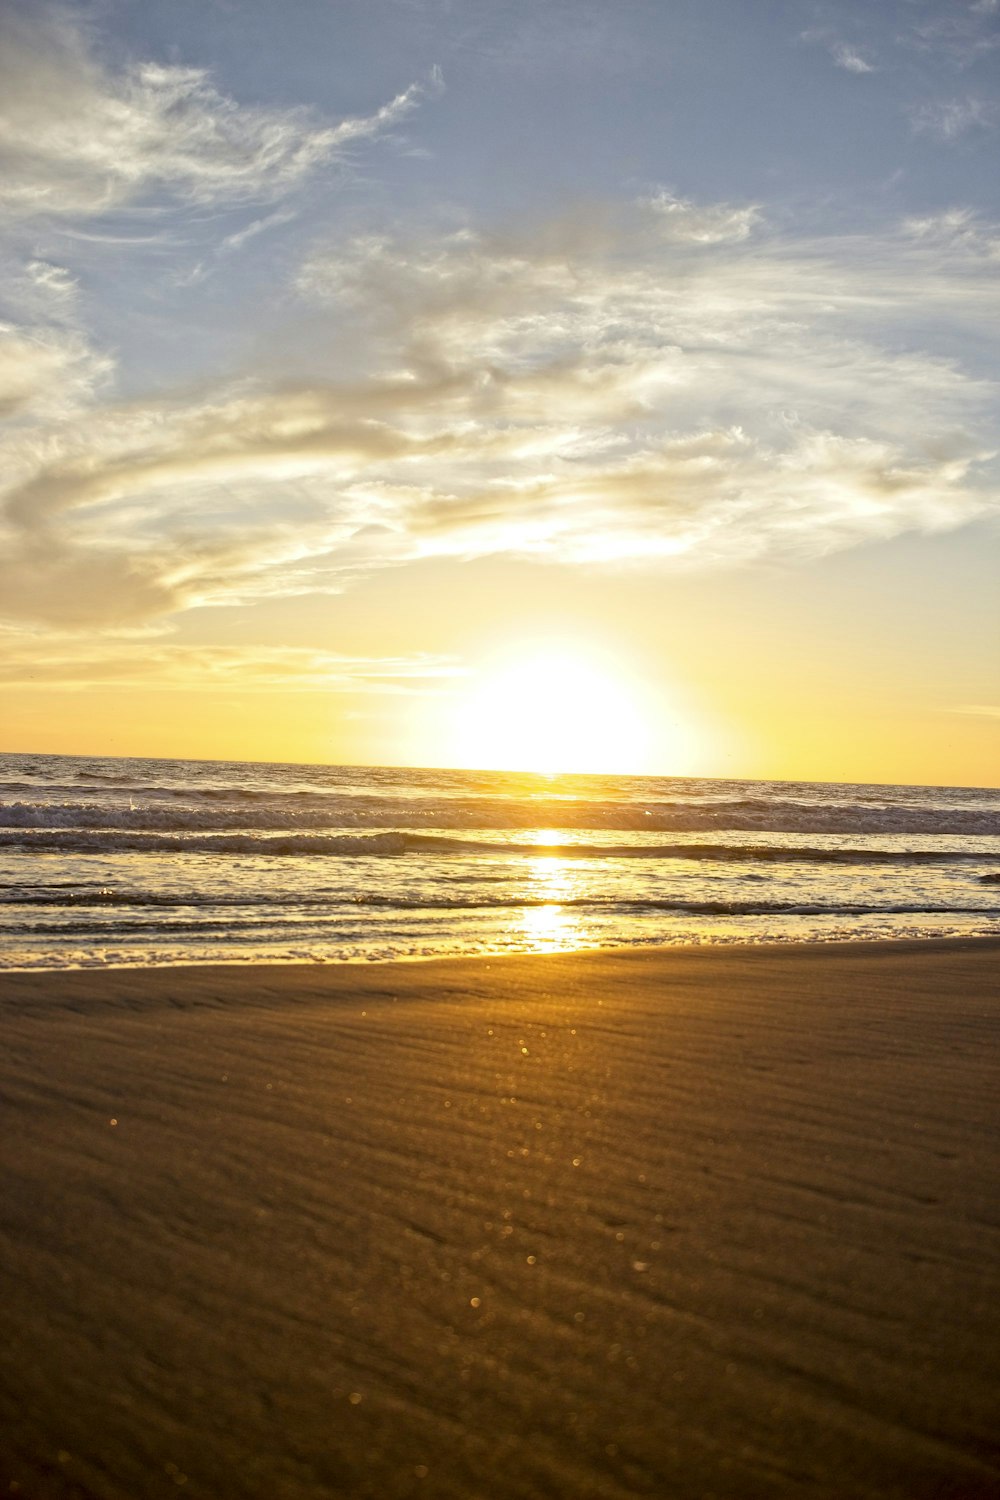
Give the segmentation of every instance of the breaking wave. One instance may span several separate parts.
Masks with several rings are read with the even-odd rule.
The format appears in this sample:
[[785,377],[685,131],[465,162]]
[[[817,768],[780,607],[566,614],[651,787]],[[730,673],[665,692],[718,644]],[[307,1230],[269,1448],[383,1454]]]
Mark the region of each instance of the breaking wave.
[[0,828],[68,829],[211,833],[252,829],[256,833],[353,829],[358,831],[408,827],[452,831],[520,831],[541,827],[555,831],[658,832],[692,833],[714,831],[838,835],[1000,835],[1000,815],[980,808],[805,802],[749,797],[722,801],[664,800],[649,803],[531,798],[418,798],[290,792],[283,794],[207,789],[202,801],[160,801],[0,801]]
[[805,863],[832,865],[928,865],[979,862],[1000,865],[1000,851],[975,851],[956,849],[913,850],[716,843],[615,844],[495,842],[412,832],[350,834],[276,833],[165,833],[103,829],[25,826],[0,831],[0,848],[28,850],[40,853],[89,854],[133,853],[234,855],[276,857],[323,856],[379,858],[421,855],[572,860],[680,860],[776,864]]
[[[398,912],[478,912],[565,908],[584,913],[610,911],[623,916],[656,913],[696,916],[818,916],[835,918],[883,915],[972,915],[985,918],[1000,917],[1000,908],[909,902],[834,902],[656,899],[651,898],[622,901],[597,897],[551,901],[541,898],[511,896],[493,900],[422,897],[417,899],[364,896],[312,899],[288,896],[277,900],[244,898],[227,901],[212,900],[212,910],[229,909],[225,916],[162,916],[163,907],[180,912],[199,908],[198,896],[157,897],[144,893],[95,893],[88,897],[83,893],[74,904],[158,909],[145,923],[140,916],[115,925],[118,935],[146,926],[163,933],[182,930],[196,932],[221,931],[238,932],[286,921],[291,910],[313,915],[324,912],[335,919],[358,906],[386,907]],[[96,931],[92,921],[24,922],[21,932],[56,934]],[[251,912],[249,919],[238,920],[237,911]],[[46,904],[28,899],[22,905]],[[266,918],[253,913],[274,913]]]

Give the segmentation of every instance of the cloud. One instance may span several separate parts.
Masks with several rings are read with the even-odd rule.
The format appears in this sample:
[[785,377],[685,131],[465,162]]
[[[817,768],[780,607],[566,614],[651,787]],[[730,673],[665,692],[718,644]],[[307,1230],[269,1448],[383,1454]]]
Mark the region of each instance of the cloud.
[[627,205],[598,205],[526,228],[354,237],[315,247],[296,283],[315,332],[337,346],[343,377],[272,385],[263,379],[180,396],[101,405],[95,396],[75,424],[25,420],[1,450],[0,539],[7,565],[0,576],[0,610],[11,620],[122,629],[194,606],[345,587],[361,573],[422,558],[509,555],[579,567],[704,567],[770,556],[813,555],[917,529],[934,531],[998,510],[996,385],[954,351],[975,348],[999,319],[994,295],[997,230],[962,211],[865,234],[802,239],[767,225],[751,205],[693,203],[662,192]]
[[[823,48],[836,66],[859,75],[888,72],[896,86],[906,90],[925,87],[928,79],[948,80],[987,59],[1000,43],[996,20],[998,6],[995,0],[920,0],[920,4],[896,6],[852,6],[849,21],[853,39],[847,42],[834,24],[816,24],[797,34],[799,42]],[[846,17],[845,7],[841,6],[839,21]],[[826,6],[826,13],[833,15],[835,8]]]
[[679,243],[714,244],[745,241],[760,221],[761,215],[756,205],[696,205],[663,190],[642,203],[639,207],[646,207],[657,217],[661,234]]
[[909,113],[912,128],[915,133],[928,135],[942,143],[950,143],[973,130],[994,130],[1000,123],[1000,110],[995,102],[971,96],[962,99],[933,101],[910,108]]
[[0,323],[0,419],[29,415],[57,416],[77,406],[81,400],[92,394],[111,369],[111,361],[95,355],[83,339],[74,334],[44,329],[25,331]]
[[706,430],[574,476],[561,471],[531,484],[500,483],[475,494],[429,501],[420,506],[412,522],[422,552],[429,555],[511,551],[578,564],[652,565],[666,561],[692,566],[745,561],[779,550],[792,555],[811,555],[896,533],[909,526],[938,527],[960,519],[960,485],[969,468],[964,461],[906,466],[893,446],[810,430],[779,450],[738,430]]
[[845,70],[859,75],[870,74],[879,71],[877,67],[867,59],[859,48],[843,41],[828,27],[821,26],[808,29],[799,34],[799,40],[810,45],[820,45],[826,49],[835,65]]
[[65,417],[88,402],[107,386],[115,366],[112,357],[96,350],[78,324],[78,288],[67,268],[36,258],[21,266],[0,257],[0,421]]
[[160,640],[136,640],[18,639],[7,637],[0,662],[0,686],[49,689],[57,687],[81,691],[110,686],[150,690],[180,688],[190,691],[226,692],[297,691],[375,695],[426,694],[467,671],[454,657],[424,653],[379,657],[359,657],[307,648],[254,646],[238,647],[181,645]]
[[354,145],[387,133],[414,109],[431,85],[413,85],[369,115],[329,124],[305,109],[246,107],[220,93],[207,70],[141,60],[114,71],[100,61],[78,16],[49,5],[6,6],[0,26],[0,206],[9,217],[98,215],[128,204],[154,208],[165,196],[193,206],[274,201],[321,165],[344,159]]
[[859,75],[873,73],[877,70],[874,65],[867,61],[858,50],[842,42],[838,42],[831,45],[831,54],[836,65],[846,70]]
[[968,209],[953,209],[940,213],[906,219],[902,226],[905,233],[934,245],[939,254],[947,250],[954,259],[956,268],[972,263],[985,268],[991,262],[1000,261],[1000,226],[984,224]]
[[910,46],[932,56],[935,61],[942,61],[954,69],[963,70],[973,66],[1000,45],[1000,35],[994,23],[998,8],[995,0],[976,0],[971,4],[956,0],[938,0],[902,30],[901,40]]
[[[0,616],[66,624],[120,626],[201,604],[303,590],[311,576],[307,563],[337,547],[340,573],[351,571],[351,539],[371,526],[378,511],[366,496],[352,493],[352,483],[375,470],[417,459],[426,461],[455,444],[448,434],[413,435],[376,418],[379,392],[316,387],[263,393],[241,390],[200,405],[175,407],[170,401],[104,409],[83,426],[15,435],[6,445],[8,479],[0,523],[6,566],[0,577]],[[402,404],[389,384],[380,394],[397,411]],[[353,551],[367,559],[370,546],[363,538]]]
[[295,214],[287,210],[280,210],[253,221],[241,229],[226,236],[219,244],[216,250],[217,255],[222,256],[234,253],[260,234],[289,223],[295,218]]

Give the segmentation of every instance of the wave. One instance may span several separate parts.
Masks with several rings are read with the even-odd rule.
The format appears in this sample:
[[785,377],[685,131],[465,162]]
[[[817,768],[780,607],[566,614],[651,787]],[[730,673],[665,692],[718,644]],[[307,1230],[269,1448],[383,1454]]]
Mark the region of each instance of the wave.
[[[63,936],[84,934],[118,940],[132,933],[196,933],[225,932],[235,940],[244,935],[277,928],[287,936],[309,928],[322,937],[327,926],[352,924],[351,911],[359,905],[378,905],[402,915],[423,912],[503,912],[538,909],[571,909],[584,915],[639,916],[653,914],[693,917],[818,917],[838,919],[880,916],[974,916],[992,921],[1000,921],[1000,908],[911,902],[774,902],[743,900],[700,900],[640,899],[617,902],[606,898],[581,898],[560,902],[513,898],[497,900],[426,898],[400,899],[389,897],[359,901],[345,900],[325,903],[326,922],[317,923],[319,902],[212,902],[212,912],[223,906],[246,909],[251,915],[242,920],[232,908],[225,915],[118,917],[113,924],[82,920],[23,922],[6,929],[7,934]],[[261,913],[272,905],[302,908],[303,921],[290,921],[286,910],[266,916]],[[137,898],[134,906],[166,906],[169,902],[145,902]],[[185,903],[178,901],[174,909],[180,909]]]
[[201,854],[277,857],[327,856],[347,858],[398,858],[409,855],[460,857],[577,860],[675,860],[741,863],[905,866],[967,863],[1000,864],[1000,851],[949,849],[919,850],[780,846],[764,844],[692,843],[640,844],[550,844],[486,841],[414,832],[347,834],[163,833],[140,831],[25,828],[0,832],[0,847],[28,852],[103,855],[116,853]]
[[74,773],[74,779],[78,782],[120,786],[137,786],[141,784],[139,778],[133,773],[124,773],[102,772],[87,770],[80,770]]
[[543,828],[559,831],[656,832],[778,832],[831,835],[952,835],[1000,834],[1000,815],[980,808],[923,807],[855,802],[837,804],[755,797],[708,800],[679,799],[650,802],[575,800],[532,797],[409,797],[385,794],[292,792],[277,794],[252,789],[206,788],[193,801],[190,789],[183,792],[184,802],[175,802],[176,793],[153,788],[119,800],[0,801],[0,828],[120,829],[141,832],[289,832],[331,829],[388,830],[403,826],[428,830],[515,832]]

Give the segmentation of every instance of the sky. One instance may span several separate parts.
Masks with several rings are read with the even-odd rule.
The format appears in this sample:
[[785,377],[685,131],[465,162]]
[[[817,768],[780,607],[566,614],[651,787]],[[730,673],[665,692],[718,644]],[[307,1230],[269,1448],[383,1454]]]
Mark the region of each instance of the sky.
[[1000,306],[1000,0],[333,0],[116,0],[63,5],[7,0],[0,36],[0,749],[373,764],[480,765],[844,781],[996,785],[1000,768],[1000,426],[996,357]]

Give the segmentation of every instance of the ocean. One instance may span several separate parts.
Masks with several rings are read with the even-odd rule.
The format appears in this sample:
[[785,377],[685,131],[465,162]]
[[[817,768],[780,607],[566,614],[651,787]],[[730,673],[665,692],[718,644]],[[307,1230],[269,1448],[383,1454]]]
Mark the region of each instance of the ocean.
[[42,968],[247,962],[355,961],[646,945],[916,938],[1000,933],[1000,790],[520,773],[0,754],[0,967]]

